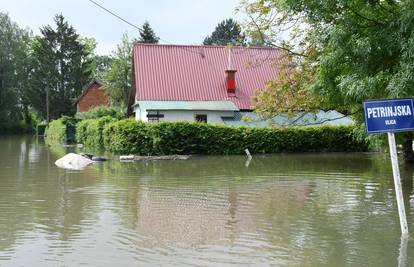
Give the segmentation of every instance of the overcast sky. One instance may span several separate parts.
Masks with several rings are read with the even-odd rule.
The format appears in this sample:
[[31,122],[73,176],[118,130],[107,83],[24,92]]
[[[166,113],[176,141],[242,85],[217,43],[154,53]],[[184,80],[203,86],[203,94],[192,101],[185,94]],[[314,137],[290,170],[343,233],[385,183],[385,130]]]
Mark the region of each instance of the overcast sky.
[[[239,5],[239,0],[111,0],[94,0],[137,26],[141,26],[147,19],[158,36],[167,41],[178,44],[200,44],[207,35],[211,33],[219,22],[226,18],[232,17],[238,19],[242,18],[242,14],[235,14],[234,9]],[[39,34],[39,27],[48,24],[53,24],[53,16],[61,12],[80,35],[89,37],[93,37],[98,41],[97,53],[102,54],[107,54],[114,50],[124,32],[127,32],[130,37],[137,37],[138,33],[135,29],[102,10],[87,0],[0,0],[0,11],[9,13],[10,18],[22,27],[29,27],[35,34]]]

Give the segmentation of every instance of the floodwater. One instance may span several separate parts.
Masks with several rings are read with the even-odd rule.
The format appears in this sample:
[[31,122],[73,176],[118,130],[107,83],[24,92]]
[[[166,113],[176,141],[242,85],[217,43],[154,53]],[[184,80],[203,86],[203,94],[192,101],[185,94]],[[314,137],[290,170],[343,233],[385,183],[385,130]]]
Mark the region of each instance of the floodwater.
[[[400,228],[389,159],[387,155],[370,153],[326,154],[284,154],[268,156],[254,156],[250,163],[242,156],[194,157],[186,161],[168,161],[120,163],[114,156],[112,161],[93,165],[81,171],[68,171],[55,167],[54,161],[74,148],[46,147],[42,141],[32,137],[0,137],[0,266],[244,266],[414,266],[414,239],[401,239]],[[414,232],[413,166],[401,166],[401,171],[409,231]]]

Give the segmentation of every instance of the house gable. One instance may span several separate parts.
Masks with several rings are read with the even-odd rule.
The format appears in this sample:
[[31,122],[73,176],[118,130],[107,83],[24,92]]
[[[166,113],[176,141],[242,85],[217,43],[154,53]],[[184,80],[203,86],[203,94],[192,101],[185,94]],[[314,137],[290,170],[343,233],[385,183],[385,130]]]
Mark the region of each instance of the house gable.
[[99,106],[108,106],[109,104],[109,99],[105,92],[102,88],[102,82],[98,81],[94,81],[84,88],[83,92],[76,102],[78,112],[85,112],[94,107]]

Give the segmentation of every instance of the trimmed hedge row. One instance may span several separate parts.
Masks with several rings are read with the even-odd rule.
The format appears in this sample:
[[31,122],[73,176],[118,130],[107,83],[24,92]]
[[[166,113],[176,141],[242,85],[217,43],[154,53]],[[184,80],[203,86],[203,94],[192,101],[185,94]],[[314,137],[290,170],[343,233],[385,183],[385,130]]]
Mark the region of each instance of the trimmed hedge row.
[[62,144],[75,143],[75,126],[77,121],[73,118],[65,116],[59,119],[51,121],[45,131],[45,137],[46,143],[51,144]]
[[102,136],[104,125],[108,123],[116,121],[117,120],[109,116],[105,116],[98,119],[89,119],[80,121],[76,125],[76,139],[78,143],[81,143],[87,146],[95,148],[103,148],[103,136]]
[[107,124],[104,128],[103,136],[105,148],[113,152],[120,153],[147,155],[192,154],[212,154],[216,155],[225,154],[243,154],[246,147],[252,153],[309,152],[325,151],[330,152],[355,151],[367,151],[369,146],[366,142],[357,140],[354,134],[354,127],[323,126],[317,127],[266,128],[231,127],[201,123],[177,122],[167,122],[154,124],[138,122],[133,119],[128,119]]

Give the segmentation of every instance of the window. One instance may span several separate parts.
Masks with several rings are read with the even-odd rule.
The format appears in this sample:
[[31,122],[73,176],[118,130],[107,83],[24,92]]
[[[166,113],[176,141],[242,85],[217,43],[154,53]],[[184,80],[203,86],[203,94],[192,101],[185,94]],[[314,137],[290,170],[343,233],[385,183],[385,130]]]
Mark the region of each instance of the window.
[[159,111],[153,112],[155,111],[149,111],[147,115],[148,121],[149,122],[159,122],[160,120],[160,118],[164,118],[164,114],[160,114]]
[[198,122],[203,122],[207,123],[207,115],[205,114],[196,114],[195,116],[195,120]]

